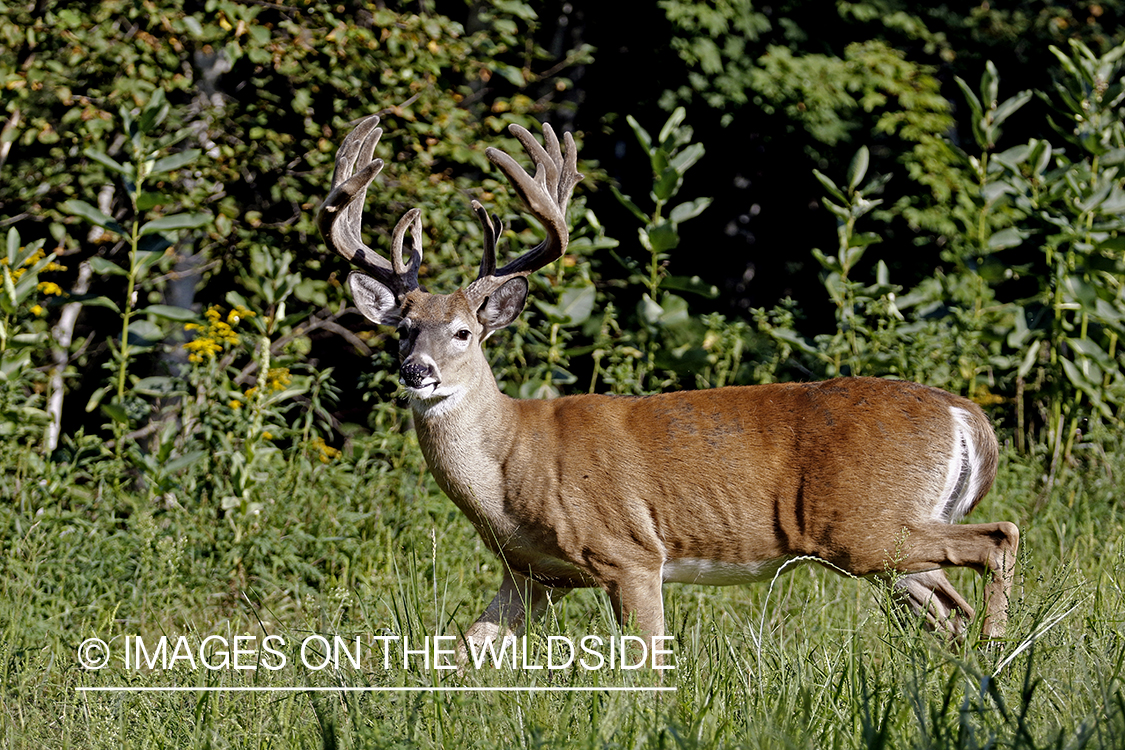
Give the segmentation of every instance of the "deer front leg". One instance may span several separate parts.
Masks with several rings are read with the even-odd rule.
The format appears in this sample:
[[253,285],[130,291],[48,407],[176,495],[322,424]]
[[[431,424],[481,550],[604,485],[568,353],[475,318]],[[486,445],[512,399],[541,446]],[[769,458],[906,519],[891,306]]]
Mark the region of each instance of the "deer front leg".
[[490,641],[520,634],[541,614],[545,611],[553,592],[558,598],[566,593],[567,589],[552,589],[536,582],[525,576],[506,570],[500,590],[479,618],[465,631],[464,638],[458,649],[458,661],[464,665],[471,653],[477,652]]
[[659,650],[663,642],[659,640],[664,634],[664,619],[662,593],[662,569],[654,570],[623,570],[603,584],[609,596],[615,616],[623,629],[631,624],[638,629],[645,642],[645,647],[650,650],[652,667],[659,667],[664,663]]

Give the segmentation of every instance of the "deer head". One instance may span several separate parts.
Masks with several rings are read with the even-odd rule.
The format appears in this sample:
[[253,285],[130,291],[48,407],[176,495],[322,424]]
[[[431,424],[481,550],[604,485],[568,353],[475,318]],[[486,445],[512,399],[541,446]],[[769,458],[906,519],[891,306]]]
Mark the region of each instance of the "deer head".
[[[363,243],[360,232],[365,193],[385,164],[373,155],[382,133],[377,115],[362,120],[346,138],[337,155],[331,191],[318,212],[317,223],[328,247],[361,270],[350,273],[348,283],[358,308],[371,321],[400,328],[400,377],[410,396],[423,401],[446,398],[461,392],[467,376],[479,372],[480,344],[494,332],[508,325],[522,312],[528,293],[527,276],[564,255],[569,238],[565,212],[574,186],[584,177],[576,169],[576,149],[570,133],[564,135],[565,153],[549,124],[543,127],[544,145],[540,145],[526,129],[514,124],[510,128],[537,166],[533,178],[511,156],[493,147],[485,151],[490,161],[500,168],[521,197],[529,212],[542,223],[547,235],[540,244],[498,269],[496,251],[503,223],[475,200],[471,203],[483,229],[483,254],[477,279],[464,288],[447,295],[430,294],[419,287],[418,274],[422,259],[421,209],[414,208],[404,214],[393,231],[389,262]],[[403,256],[407,231],[413,239],[408,259]]]

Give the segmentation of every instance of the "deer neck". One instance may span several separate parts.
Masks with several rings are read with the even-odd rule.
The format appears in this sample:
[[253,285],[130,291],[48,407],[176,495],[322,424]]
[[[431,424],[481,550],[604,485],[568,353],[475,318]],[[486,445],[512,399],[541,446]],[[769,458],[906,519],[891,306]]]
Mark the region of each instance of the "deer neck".
[[515,401],[501,393],[490,370],[485,366],[477,369],[475,376],[454,394],[439,400],[413,400],[412,406],[419,443],[431,472],[441,488],[474,523],[489,522],[499,515],[502,507],[502,463],[514,443],[518,408]]

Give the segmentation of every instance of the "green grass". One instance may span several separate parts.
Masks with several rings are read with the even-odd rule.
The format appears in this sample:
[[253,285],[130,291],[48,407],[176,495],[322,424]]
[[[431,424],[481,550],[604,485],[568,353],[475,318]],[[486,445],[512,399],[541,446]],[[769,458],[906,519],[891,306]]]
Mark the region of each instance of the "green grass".
[[[722,589],[669,584],[664,597],[678,665],[660,681],[650,672],[484,670],[459,676],[420,667],[382,669],[381,659],[367,659],[360,668],[309,670],[292,654],[283,670],[192,669],[182,662],[170,671],[125,669],[120,654],[125,637],[187,636],[195,644],[210,635],[280,635],[292,646],[313,634],[354,636],[454,634],[472,622],[499,584],[498,564],[426,474],[411,437],[361,441],[350,456],[327,464],[295,459],[273,468],[260,515],[230,520],[186,479],[183,490],[149,500],[143,487],[117,489],[115,476],[96,476],[89,467],[48,466],[4,495],[0,588],[0,747],[173,747],[226,748],[483,747],[1042,748],[1125,748],[1125,595],[1125,516],[1119,494],[1125,460],[1100,450],[1062,473],[1048,496],[1042,496],[1041,462],[1005,453],[995,489],[971,519],[1016,521],[1024,534],[1008,639],[980,645],[975,631],[960,651],[894,616],[882,589],[809,565],[766,584]],[[79,687],[167,685],[223,687],[665,686],[672,692],[411,693],[79,692]],[[558,603],[530,637],[541,648],[549,635],[615,634],[604,595],[580,590]],[[78,644],[93,636],[109,642],[116,656],[99,672],[79,665]],[[975,574],[955,574],[955,583],[974,602],[983,595]]]

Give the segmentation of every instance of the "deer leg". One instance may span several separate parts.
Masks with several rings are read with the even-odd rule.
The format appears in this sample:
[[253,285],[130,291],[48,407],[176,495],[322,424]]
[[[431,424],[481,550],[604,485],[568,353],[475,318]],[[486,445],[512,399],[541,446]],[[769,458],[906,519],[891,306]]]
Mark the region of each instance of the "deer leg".
[[662,571],[658,569],[654,571],[624,571],[603,584],[608,594],[616,618],[623,629],[632,624],[644,638],[646,649],[652,650],[650,663],[654,666],[661,666],[663,659],[655,650],[662,643],[653,640],[664,635],[664,620],[662,590]]
[[569,589],[553,589],[512,571],[507,571],[499,591],[483,613],[466,631],[458,652],[459,660],[464,664],[468,649],[479,648],[489,641],[519,634],[547,609],[552,594],[560,599]]
[[[895,566],[901,572],[910,574],[931,572],[933,568],[957,566],[969,567],[991,577],[985,588],[985,618],[981,633],[988,639],[1002,636],[1005,624],[1019,541],[1019,531],[1015,525],[1007,522],[984,524],[945,524],[935,523],[909,529],[906,554]],[[971,618],[972,610],[943,576],[906,576],[904,586],[912,604],[920,600],[929,608],[959,609]],[[944,627],[951,630],[948,618]]]
[[954,588],[940,569],[926,572],[905,575],[895,578],[893,584],[897,601],[925,619],[927,624],[931,630],[944,630],[959,640],[965,633],[966,621],[973,619],[974,610]]

